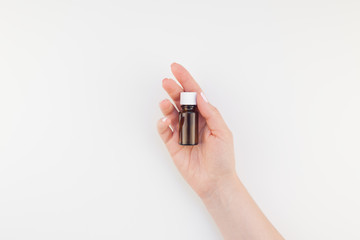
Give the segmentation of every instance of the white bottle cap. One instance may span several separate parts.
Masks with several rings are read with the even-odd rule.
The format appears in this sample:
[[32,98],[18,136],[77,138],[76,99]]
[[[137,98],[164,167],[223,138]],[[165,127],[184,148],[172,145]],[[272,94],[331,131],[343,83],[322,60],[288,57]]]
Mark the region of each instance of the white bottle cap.
[[196,92],[181,92],[180,97],[180,105],[196,105]]

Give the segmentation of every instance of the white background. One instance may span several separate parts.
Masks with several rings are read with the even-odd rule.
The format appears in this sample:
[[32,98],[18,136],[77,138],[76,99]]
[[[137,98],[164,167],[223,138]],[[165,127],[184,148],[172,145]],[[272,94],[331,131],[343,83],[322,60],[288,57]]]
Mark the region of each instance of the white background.
[[162,116],[157,105],[166,95],[161,86],[161,79],[171,76],[169,65],[174,61],[183,64],[199,82],[209,99],[222,113],[234,134],[238,174],[260,207],[286,239],[360,239],[360,69],[360,1],[348,1],[170,1],[0,1],[0,239],[221,239],[221,235],[199,199],[177,172],[156,131],[156,121]]

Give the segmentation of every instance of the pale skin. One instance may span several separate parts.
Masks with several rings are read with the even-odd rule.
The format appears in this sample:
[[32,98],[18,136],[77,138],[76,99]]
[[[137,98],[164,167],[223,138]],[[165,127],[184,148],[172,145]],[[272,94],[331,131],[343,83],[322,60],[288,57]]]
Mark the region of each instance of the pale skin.
[[[235,168],[235,161],[233,139],[232,133],[223,119],[220,113],[212,104],[208,102],[201,88],[186,69],[178,63],[171,64],[171,70],[176,79],[181,85],[180,87],[173,79],[167,78],[163,79],[162,86],[172,99],[176,107],[167,99],[162,100],[159,105],[164,117],[158,121],[157,125],[158,131],[169,153],[180,173],[201,199],[216,223],[222,235],[226,240],[251,239],[284,239],[265,216],[249,194],[237,175]],[[197,92],[197,106],[200,114],[199,119],[199,144],[195,146],[182,146],[178,144],[178,109],[180,109],[180,94],[182,91],[191,92]]]

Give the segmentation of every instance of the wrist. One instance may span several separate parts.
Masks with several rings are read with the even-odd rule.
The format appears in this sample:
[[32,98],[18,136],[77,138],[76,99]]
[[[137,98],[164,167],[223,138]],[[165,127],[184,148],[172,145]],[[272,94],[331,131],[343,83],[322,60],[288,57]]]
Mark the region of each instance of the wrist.
[[233,197],[233,194],[237,192],[242,188],[242,184],[236,173],[235,173],[228,175],[224,176],[214,183],[214,185],[207,193],[200,196],[200,197],[204,203],[207,207],[217,206],[225,204],[227,204],[232,201]]

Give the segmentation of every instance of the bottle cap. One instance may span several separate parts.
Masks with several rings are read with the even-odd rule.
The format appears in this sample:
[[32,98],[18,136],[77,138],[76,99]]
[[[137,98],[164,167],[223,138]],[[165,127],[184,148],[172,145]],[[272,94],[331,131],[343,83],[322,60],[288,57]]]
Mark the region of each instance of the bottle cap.
[[196,92],[181,92],[180,95],[180,105],[196,105]]

